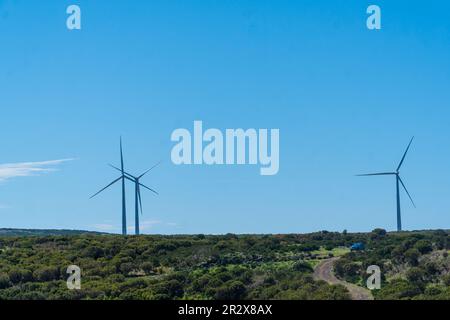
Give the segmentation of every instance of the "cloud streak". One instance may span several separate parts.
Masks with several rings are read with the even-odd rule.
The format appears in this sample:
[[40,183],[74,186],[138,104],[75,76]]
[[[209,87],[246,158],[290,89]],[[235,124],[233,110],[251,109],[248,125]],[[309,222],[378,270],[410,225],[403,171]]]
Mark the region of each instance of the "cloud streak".
[[[165,226],[174,228],[178,228],[180,226],[176,223],[171,222],[167,223],[160,220],[144,220],[140,222],[140,230],[142,234],[148,234],[148,232],[152,231],[155,227],[160,226]],[[105,221],[104,223],[100,223],[91,225],[90,228],[96,231],[105,232],[110,232],[110,233],[114,232],[118,233],[121,232],[121,226],[114,224],[109,221]],[[128,225],[127,228],[128,234],[134,234],[135,229],[135,225]]]
[[117,229],[114,225],[110,224],[100,223],[102,224],[97,224],[93,225],[93,227],[96,231],[97,230],[104,232],[109,232],[117,230]]
[[71,161],[75,159],[61,159],[57,160],[52,160],[37,162],[24,162],[20,163],[0,164],[0,181],[5,181],[12,178],[21,177],[35,176],[59,170],[55,167],[65,162]]
[[[163,222],[159,220],[145,220],[140,222],[140,231],[144,231],[152,229],[155,226],[163,224]],[[128,232],[132,232],[135,230],[135,226],[128,226],[127,228]]]

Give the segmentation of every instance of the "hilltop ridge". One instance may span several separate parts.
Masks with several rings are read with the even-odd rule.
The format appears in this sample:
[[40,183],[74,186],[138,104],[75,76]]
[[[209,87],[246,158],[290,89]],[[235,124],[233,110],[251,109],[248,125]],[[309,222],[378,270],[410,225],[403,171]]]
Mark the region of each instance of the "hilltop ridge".
[[57,229],[28,229],[4,228],[0,228],[0,236],[46,236],[69,235],[73,235],[94,234],[99,235],[103,234],[107,234],[107,233],[91,231],[81,230]]

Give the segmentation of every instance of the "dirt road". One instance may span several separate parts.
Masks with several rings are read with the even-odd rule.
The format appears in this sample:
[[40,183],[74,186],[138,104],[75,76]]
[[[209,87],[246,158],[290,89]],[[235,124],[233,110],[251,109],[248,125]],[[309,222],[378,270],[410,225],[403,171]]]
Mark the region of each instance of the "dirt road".
[[316,267],[314,271],[314,278],[317,280],[323,280],[331,284],[340,284],[346,287],[350,293],[353,300],[373,300],[373,296],[369,290],[353,284],[340,280],[334,275],[333,266],[334,262],[340,258],[333,258],[327,259],[323,261],[318,265]]

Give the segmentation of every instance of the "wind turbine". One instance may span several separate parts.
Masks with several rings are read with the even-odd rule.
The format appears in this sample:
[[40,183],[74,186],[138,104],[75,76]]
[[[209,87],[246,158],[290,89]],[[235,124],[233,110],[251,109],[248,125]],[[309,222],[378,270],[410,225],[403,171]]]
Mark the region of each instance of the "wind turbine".
[[125,179],[127,178],[125,174],[124,168],[123,153],[122,144],[122,140],[120,137],[120,151],[121,169],[118,170],[121,172],[121,176],[112,182],[92,196],[89,198],[91,199],[98,195],[100,193],[114,184],[119,181],[122,180],[122,234],[125,235],[127,234],[126,219],[126,209],[125,188]]
[[406,150],[395,172],[388,172],[376,173],[366,174],[356,175],[359,176],[375,176],[394,175],[396,178],[396,189],[397,211],[397,229],[398,231],[402,231],[401,211],[400,200],[400,184],[402,185],[412,203],[414,207],[416,207],[414,202],[411,196],[402,180],[400,176],[400,172],[399,172],[402,166],[407,154],[414,139],[414,137],[412,137]]
[[125,176],[125,178],[131,181],[135,184],[135,234],[138,235],[140,234],[139,225],[139,208],[142,215],[143,210],[142,207],[142,201],[141,197],[140,188],[141,186],[149,190],[157,195],[158,195],[158,192],[148,187],[140,182],[140,179],[149,172],[160,164],[161,163],[158,163],[140,175],[139,176],[135,176],[128,173],[110,164],[110,166],[119,171],[123,172]]

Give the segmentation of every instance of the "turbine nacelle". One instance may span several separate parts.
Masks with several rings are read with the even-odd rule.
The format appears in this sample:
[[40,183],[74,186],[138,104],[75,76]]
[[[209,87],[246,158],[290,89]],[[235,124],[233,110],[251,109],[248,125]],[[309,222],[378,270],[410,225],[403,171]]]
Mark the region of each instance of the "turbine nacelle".
[[[126,179],[139,185],[151,191],[157,195],[159,195],[158,192],[152,189],[141,183],[140,182],[139,180],[147,173],[158,165],[160,164],[158,162],[158,164],[154,166],[150,169],[145,172],[141,175],[137,177],[126,172],[127,171],[123,171],[124,173],[125,179]],[[111,167],[119,171],[121,171],[122,170],[118,168],[113,165],[110,164]]]

